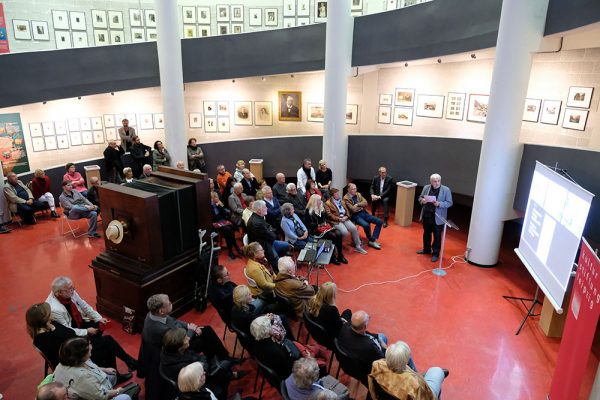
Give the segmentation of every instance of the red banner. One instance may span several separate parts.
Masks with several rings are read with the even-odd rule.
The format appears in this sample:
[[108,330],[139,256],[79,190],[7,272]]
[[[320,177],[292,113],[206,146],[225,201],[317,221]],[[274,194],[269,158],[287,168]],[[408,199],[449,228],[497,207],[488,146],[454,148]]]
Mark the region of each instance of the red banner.
[[4,4],[0,3],[0,53],[8,53],[10,52],[9,48],[7,31],[5,18],[4,15],[3,5]]
[[582,246],[570,304],[568,309],[566,323],[560,347],[550,391],[550,400],[569,400],[578,398],[581,385],[590,353],[595,331],[600,313],[600,260],[584,238]]

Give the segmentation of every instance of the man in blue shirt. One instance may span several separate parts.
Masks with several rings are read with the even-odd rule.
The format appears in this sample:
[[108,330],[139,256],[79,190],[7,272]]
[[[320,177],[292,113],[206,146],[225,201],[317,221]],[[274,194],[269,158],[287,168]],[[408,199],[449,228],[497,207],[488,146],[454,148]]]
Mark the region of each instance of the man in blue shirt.
[[98,207],[94,205],[77,191],[72,189],[71,181],[63,181],[62,185],[63,191],[59,198],[60,203],[64,213],[70,220],[77,220],[83,218],[88,218],[88,237],[93,238],[100,238],[101,236],[96,232],[97,222],[97,213]]

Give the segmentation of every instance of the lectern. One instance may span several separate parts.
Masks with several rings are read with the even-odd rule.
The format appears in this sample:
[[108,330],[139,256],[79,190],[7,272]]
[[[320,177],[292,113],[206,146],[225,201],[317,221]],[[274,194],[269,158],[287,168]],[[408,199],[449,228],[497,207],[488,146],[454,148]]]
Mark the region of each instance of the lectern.
[[198,229],[211,230],[209,181],[200,175],[192,177],[163,172],[154,172],[150,178],[129,183],[124,185],[106,184],[99,187],[102,220],[104,225],[106,250],[98,255],[92,262],[97,292],[97,310],[103,314],[119,320],[123,314],[123,306],[135,310],[135,326],[140,330],[147,312],[146,301],[149,296],[158,293],[168,294],[173,306],[173,315],[181,315],[193,306],[197,285],[208,272],[200,260]]

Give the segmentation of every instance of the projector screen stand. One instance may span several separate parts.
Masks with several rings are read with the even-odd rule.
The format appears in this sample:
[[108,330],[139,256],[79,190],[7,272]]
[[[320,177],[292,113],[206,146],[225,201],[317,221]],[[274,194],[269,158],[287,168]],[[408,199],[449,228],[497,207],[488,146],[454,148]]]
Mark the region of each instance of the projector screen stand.
[[[533,299],[519,297],[507,296],[502,297],[508,300],[517,300],[521,302],[527,311],[527,313],[520,324],[518,329],[515,334],[515,336],[519,334],[526,321],[530,317],[535,317],[541,314],[534,314],[534,309],[537,304],[543,305],[538,299],[539,290],[539,286],[536,287],[536,291]],[[532,302],[531,306],[528,309],[526,302]]]

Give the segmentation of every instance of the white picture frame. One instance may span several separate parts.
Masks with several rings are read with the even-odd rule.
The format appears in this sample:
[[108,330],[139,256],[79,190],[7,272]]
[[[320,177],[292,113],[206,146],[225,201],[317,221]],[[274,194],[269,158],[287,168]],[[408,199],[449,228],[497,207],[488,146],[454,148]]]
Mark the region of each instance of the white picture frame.
[[541,111],[540,119],[540,123],[554,125],[558,125],[559,118],[561,110],[562,104],[562,100],[543,100]]
[[217,104],[217,114],[219,117],[228,116],[230,115],[230,102],[228,101],[218,101]]
[[485,123],[487,116],[489,99],[489,95],[481,94],[469,94],[469,101],[467,109],[467,121],[474,122]]
[[144,26],[144,21],[142,11],[139,9],[129,9],[129,14],[130,26],[133,27],[140,27]]
[[307,116],[307,121],[310,122],[324,122],[324,118],[325,114],[324,105],[323,103],[307,103],[307,107],[308,111]]
[[217,23],[217,31],[218,35],[226,35],[230,34],[230,24],[228,23]]
[[273,126],[273,110],[271,101],[254,101],[254,120],[256,126]]
[[379,106],[378,111],[378,123],[381,124],[391,124],[392,116],[392,107],[390,106]]
[[182,6],[182,18],[183,24],[196,24],[197,22],[197,10],[195,6]]
[[105,142],[104,136],[104,132],[100,130],[96,130],[92,132],[93,136],[93,143],[96,144],[101,144]]
[[328,5],[327,0],[315,0],[314,3],[314,8],[313,21],[316,23],[321,23],[326,22],[327,18],[328,9]]
[[110,127],[105,129],[105,134],[107,142],[108,141],[114,141],[118,140],[118,136],[117,129],[116,127]]
[[231,5],[230,8],[230,21],[233,22],[244,22],[244,6],[242,5]]
[[125,40],[124,31],[116,30],[112,30],[109,32],[110,40],[110,44],[115,45],[125,44]]
[[98,29],[102,28],[107,29],[108,27],[107,12],[104,10],[96,10],[92,9],[91,12],[92,23],[92,27]]
[[86,31],[87,29],[86,21],[85,16],[85,12],[75,11],[70,11],[69,13],[69,17],[71,28],[71,30],[76,31],[74,30],[81,31]]
[[67,126],[65,120],[58,120],[60,121],[55,121],[55,127],[56,135],[65,135],[68,133]]
[[60,149],[68,149],[69,147],[69,142],[68,135],[58,135],[56,136],[57,148]]
[[310,0],[297,0],[297,8],[296,6],[297,12],[297,16],[302,17],[309,17],[310,15]]
[[189,113],[189,128],[194,129],[202,128],[203,124],[202,123],[202,113],[199,113],[195,112],[193,113]]
[[566,107],[589,108],[590,106],[594,88],[593,87],[571,86],[569,89]]
[[195,38],[197,37],[197,25],[193,24],[185,24],[187,25],[183,25],[183,37],[184,39]]
[[435,118],[443,118],[444,112],[445,95],[431,95],[421,94],[417,96],[416,115],[420,117]]
[[241,126],[249,126],[253,125],[253,112],[252,101],[239,101],[234,103],[234,124]]
[[17,19],[13,19],[13,24],[14,38],[17,40],[32,40],[32,34],[31,30],[30,21],[28,20]]
[[284,17],[283,20],[283,28],[292,28],[296,27],[296,18],[294,17]]
[[156,41],[157,39],[157,30],[154,28],[146,28],[146,37],[147,41]]
[[415,106],[414,105],[415,93],[415,89],[411,88],[396,88],[394,95],[394,106],[411,107]]
[[93,138],[93,133],[90,131],[83,131],[81,132],[82,144],[85,145],[90,145],[94,143]]
[[150,130],[154,128],[153,121],[153,115],[150,113],[141,113],[143,114],[139,114],[140,122],[139,129],[142,130]]
[[220,5],[216,5],[216,21],[219,22],[229,22],[230,20],[230,10],[229,5],[219,4]]
[[391,94],[379,94],[379,105],[390,105],[391,107],[393,100],[393,95]]
[[87,117],[84,117],[79,119],[79,124],[81,131],[87,131],[91,130],[91,119]]
[[144,12],[144,18],[145,26],[148,27],[155,28],[156,26],[156,11],[153,9],[145,9]]
[[231,23],[231,34],[240,34],[244,33],[244,24],[242,23]]
[[283,0],[283,17],[295,17],[296,15],[296,0]]
[[217,129],[219,133],[226,133],[230,132],[230,119],[227,115],[227,117],[218,117],[218,129]]
[[124,30],[124,27],[123,12],[121,11],[113,11],[109,10],[108,13],[108,24],[110,29]]
[[414,107],[394,106],[393,124],[395,125],[408,126],[412,126]]
[[464,117],[466,93],[456,92],[448,92],[447,96],[447,100],[445,118],[451,120],[458,120],[463,121]]
[[568,129],[582,131],[586,130],[585,129],[589,112],[588,110],[571,108],[565,108],[565,112],[563,118],[563,122],[562,127]]
[[295,26],[305,26],[310,25],[310,18],[308,17],[298,17],[297,20],[297,25]]
[[48,122],[44,122],[42,123],[42,127],[43,135],[46,136],[53,136],[55,135],[55,131],[54,122],[50,121]]
[[522,120],[528,122],[533,122],[537,123],[539,119],[541,107],[542,99],[536,99],[526,98],[524,106],[523,115]]
[[204,124],[204,128],[205,132],[210,133],[218,132],[217,131],[217,117],[213,116],[209,117],[205,116]]
[[206,6],[206,7],[199,6],[201,7],[197,7],[197,18],[198,24],[211,24],[211,20],[210,7]]
[[94,29],[94,33],[95,45],[98,46],[102,46],[109,45],[110,43],[109,31],[105,29]]
[[265,8],[264,11],[264,25],[267,26],[278,26],[278,9],[276,8]]
[[348,124],[353,125],[357,125],[358,123],[358,118],[359,106],[356,104],[347,104],[346,107],[346,114],[345,123]]
[[39,21],[31,20],[31,28],[33,40],[42,41],[50,41],[50,37],[49,33],[48,22],[44,21]]
[[34,152],[40,152],[45,150],[45,145],[44,138],[42,137],[34,137],[36,138],[32,138],[32,147]]
[[154,129],[164,129],[164,114],[162,113],[154,113],[153,116]]
[[70,144],[72,147],[75,146],[79,146],[83,144],[81,132],[77,131],[74,132],[70,132],[69,134]]
[[398,8],[398,0],[387,0],[386,3],[386,11],[394,10]]
[[55,36],[55,40],[56,48],[59,49],[65,49],[72,48],[73,46],[71,35],[72,34],[68,31],[61,31],[55,30],[54,32]]
[[132,27],[131,30],[131,37],[132,43],[138,43],[145,42],[146,40],[146,33],[144,28],[138,27]]
[[73,49],[74,48],[82,48],[89,47],[88,39],[88,35],[87,32],[72,32]]
[[54,136],[46,136],[48,137],[44,137],[44,141],[45,149],[46,151],[57,150],[57,144],[56,137]]
[[351,11],[362,11],[363,7],[363,0],[351,0]]
[[92,130],[101,130],[104,128],[103,125],[103,121],[102,117],[92,117],[91,120],[91,124]]
[[67,11],[59,10],[52,10],[52,18],[53,26],[54,30],[70,30],[68,13]]
[[259,27],[262,26],[262,8],[249,8],[249,26]]
[[198,37],[210,37],[211,35],[211,27],[208,25],[199,25]]
[[72,118],[68,120],[68,124],[69,132],[81,131],[80,130],[80,126],[79,119],[77,118]]
[[204,101],[203,104],[203,109],[204,115],[208,117],[217,115],[217,106],[215,101]]
[[42,124],[38,122],[36,123],[29,123],[29,129],[30,135],[32,138],[37,137],[42,137],[43,135],[43,131]]

